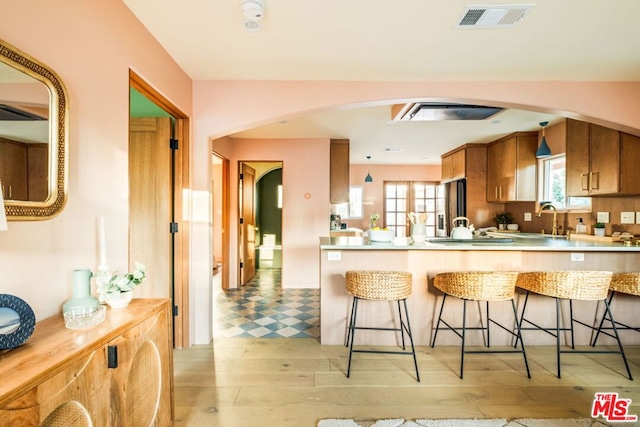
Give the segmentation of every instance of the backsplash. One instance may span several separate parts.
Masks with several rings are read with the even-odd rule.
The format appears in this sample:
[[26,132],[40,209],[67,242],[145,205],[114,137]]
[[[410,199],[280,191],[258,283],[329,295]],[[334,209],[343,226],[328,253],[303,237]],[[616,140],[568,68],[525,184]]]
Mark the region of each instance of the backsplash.
[[[597,212],[608,212],[610,216],[610,222],[606,225],[605,234],[609,235],[617,231],[626,231],[635,235],[640,235],[640,224],[620,224],[620,217],[622,212],[640,212],[640,197],[598,197],[592,199],[592,212],[568,213],[558,212],[557,217],[560,234],[566,234],[567,229],[574,233],[578,218],[582,218],[587,228],[587,234],[593,234],[593,226],[596,221]],[[545,211],[541,218],[534,216],[538,205],[532,202],[504,204],[504,210],[512,214],[514,221],[518,224],[521,231],[537,233],[544,229],[546,233],[551,233],[553,218],[551,211]],[[524,215],[527,211],[532,213],[532,221],[524,221]]]

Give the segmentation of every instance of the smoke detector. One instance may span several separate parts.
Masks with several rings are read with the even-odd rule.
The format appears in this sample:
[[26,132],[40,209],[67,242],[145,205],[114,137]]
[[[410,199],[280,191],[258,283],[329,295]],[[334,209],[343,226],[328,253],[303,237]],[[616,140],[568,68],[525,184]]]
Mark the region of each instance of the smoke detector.
[[245,18],[249,20],[256,21],[260,20],[262,18],[264,10],[264,5],[262,0],[242,0],[242,12]]
[[245,18],[243,22],[244,28],[248,31],[256,31],[260,30],[261,26],[259,21],[262,19],[264,11],[264,5],[263,0],[242,0],[242,12]]

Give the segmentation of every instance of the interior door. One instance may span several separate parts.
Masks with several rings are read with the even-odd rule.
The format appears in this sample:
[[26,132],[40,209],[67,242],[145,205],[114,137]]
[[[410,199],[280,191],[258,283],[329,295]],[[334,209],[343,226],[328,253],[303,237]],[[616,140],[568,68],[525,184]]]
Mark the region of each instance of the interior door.
[[245,163],[241,163],[240,168],[241,173],[239,181],[239,190],[240,212],[241,214],[239,228],[240,233],[239,240],[240,278],[239,282],[242,286],[255,277],[255,208],[254,204],[255,178],[255,170]]
[[172,218],[172,201],[171,196],[172,176],[170,140],[171,136],[171,117],[138,118],[130,117],[130,128],[129,166],[130,176],[129,186],[130,198],[129,227],[129,246],[130,262],[138,261],[146,266],[147,276],[144,286],[140,286],[137,291],[141,297],[172,297],[173,281],[171,271],[173,250],[170,229]]

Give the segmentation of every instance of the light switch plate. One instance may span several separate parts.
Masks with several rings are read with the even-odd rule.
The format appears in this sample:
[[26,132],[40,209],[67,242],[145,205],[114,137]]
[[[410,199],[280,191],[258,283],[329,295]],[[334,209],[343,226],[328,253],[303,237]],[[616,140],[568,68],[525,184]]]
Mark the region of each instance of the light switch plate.
[[597,212],[597,222],[608,223],[609,223],[609,212]]
[[635,222],[635,216],[634,212],[621,212],[621,224],[634,224]]
[[532,213],[528,212],[524,213],[524,221],[532,221]]
[[341,252],[339,251],[328,251],[327,254],[327,259],[330,261],[340,261],[341,259]]
[[636,224],[640,224],[640,212],[636,212]]

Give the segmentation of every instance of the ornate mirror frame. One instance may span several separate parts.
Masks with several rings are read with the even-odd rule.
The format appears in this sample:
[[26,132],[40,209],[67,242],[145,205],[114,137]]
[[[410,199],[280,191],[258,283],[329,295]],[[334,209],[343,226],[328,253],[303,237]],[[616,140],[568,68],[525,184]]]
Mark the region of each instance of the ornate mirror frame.
[[8,221],[35,220],[46,220],[54,217],[62,211],[66,202],[67,194],[67,164],[66,160],[68,148],[68,100],[65,88],[62,82],[55,73],[43,64],[0,39],[0,61],[26,74],[43,83],[48,89],[50,94],[49,129],[48,196],[44,201],[29,201],[5,200],[5,210]]

